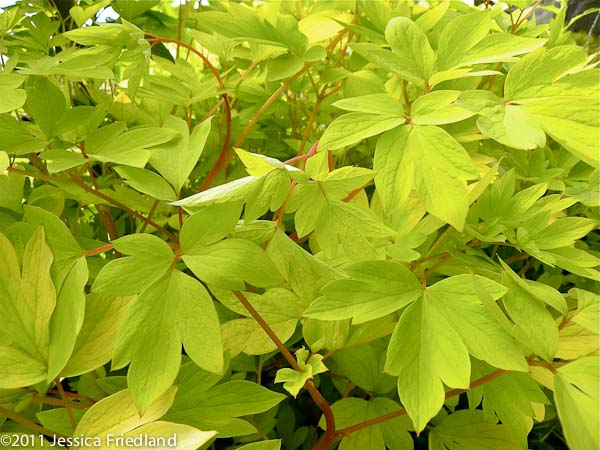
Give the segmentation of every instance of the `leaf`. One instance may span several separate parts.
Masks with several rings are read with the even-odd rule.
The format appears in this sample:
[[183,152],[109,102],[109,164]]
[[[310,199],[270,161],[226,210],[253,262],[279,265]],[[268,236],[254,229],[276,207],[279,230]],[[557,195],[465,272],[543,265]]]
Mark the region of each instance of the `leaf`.
[[523,353],[517,341],[503,328],[501,323],[495,320],[480,297],[481,289],[493,300],[497,300],[506,293],[506,289],[501,285],[485,277],[464,274],[447,278],[427,288],[430,300],[461,337],[469,352],[478,359],[483,360],[494,366],[508,370],[527,371],[528,367]]
[[[339,446],[340,450],[383,450],[387,447],[392,450],[413,450],[413,440],[409,433],[411,426],[405,415],[387,421],[374,424],[361,430],[356,431],[349,435],[343,437]],[[365,400],[361,398],[350,397],[341,399],[332,405],[332,409],[337,429],[344,429],[375,418],[400,410],[400,406],[392,400],[384,397],[376,397]],[[319,424],[324,429],[325,422],[322,418]]]
[[[156,447],[155,443],[166,442],[169,447],[176,445],[176,449],[187,450],[194,450],[210,442],[217,435],[217,431],[202,431],[186,425],[161,421],[155,421],[141,426],[136,429],[123,434],[123,439],[133,439],[133,443],[140,440],[149,442],[148,448]],[[105,448],[114,448],[112,446]]]
[[402,103],[387,94],[372,94],[358,97],[344,98],[333,103],[333,106],[346,111],[359,112],[370,114],[382,114],[400,117],[404,117],[404,107]]
[[195,250],[201,251],[202,246],[209,245],[222,239],[233,232],[241,213],[242,208],[242,204],[238,202],[227,203],[210,205],[202,208],[185,221],[180,233],[181,249],[183,253],[193,254]]
[[148,170],[125,166],[118,166],[113,169],[125,180],[125,182],[135,189],[150,196],[159,200],[172,201],[176,199],[176,194],[168,183],[161,177],[157,174]]
[[[361,43],[359,44],[351,43],[350,48],[368,61],[382,66],[386,69],[392,71],[400,77],[409,81],[422,84],[421,74],[417,75],[413,73],[414,69],[411,64],[411,58],[407,61],[397,54],[391,51],[383,49],[379,46],[371,43]],[[427,67],[429,63],[427,53],[423,59],[423,64]],[[418,55],[414,55],[417,60],[422,59]],[[426,49],[428,44],[423,44]]]
[[[222,372],[222,348],[219,325],[214,307],[203,287],[195,280],[179,271],[174,270],[160,278],[141,293],[139,297],[130,303],[118,335],[115,354],[112,365],[113,369],[122,367],[131,361],[128,373],[128,384],[137,405],[142,412],[173,383],[178,373],[181,361],[181,345],[182,341],[192,360],[201,367],[216,372]],[[199,308],[203,311],[200,315]]]
[[185,263],[199,279],[209,284],[213,284],[224,289],[245,290],[245,282],[258,287],[266,287],[275,285],[282,279],[274,265],[260,247],[250,241],[239,239],[228,239],[202,248],[195,248],[193,254],[183,255],[182,259]]
[[463,108],[455,102],[458,98],[460,93],[459,91],[435,91],[418,98],[413,104],[411,108],[412,115],[411,122],[417,125],[438,125],[462,121],[473,115],[473,113]]
[[450,1],[444,1],[428,9],[416,19],[416,23],[424,33],[436,26],[446,13],[450,4]]
[[50,269],[53,259],[51,251],[45,241],[45,232],[43,227],[39,226],[33,234],[24,249],[21,281],[17,297],[13,299],[15,308],[24,330],[34,347],[30,349],[26,341],[19,341],[19,345],[27,345],[22,348],[32,355],[40,355],[44,361],[48,354],[50,336],[49,323],[53,312],[56,306],[56,292],[50,276]]
[[459,66],[467,66],[475,64],[481,64],[497,62],[512,61],[514,56],[530,53],[544,45],[546,41],[545,39],[523,37],[508,33],[494,33],[487,36],[468,51],[464,56]]
[[89,294],[85,303],[85,311],[83,324],[76,340],[72,354],[62,373],[66,376],[76,376],[86,373],[107,363],[112,357],[114,353],[117,333],[128,306],[134,297],[118,297],[102,294]]
[[594,220],[582,217],[564,217],[553,222],[539,232],[540,237],[535,239],[536,246],[540,249],[551,249],[570,246],[577,240],[586,236],[589,232],[598,227],[598,222]]
[[519,277],[512,271],[508,265],[502,264],[505,271],[503,283],[509,290],[502,301],[509,315],[523,336],[521,342],[525,347],[548,361],[552,361],[556,353],[558,344],[558,329],[554,319],[542,303],[536,298],[532,296],[514,280]]
[[481,389],[483,393],[483,409],[487,417],[493,411],[508,431],[510,431],[523,448],[527,447],[527,437],[530,431],[530,424],[536,414],[532,403],[548,404],[549,403],[540,386],[529,374],[507,373],[483,385]]
[[[240,304],[239,300],[233,295],[220,294],[217,290],[215,294],[224,305],[247,318],[233,319],[223,324],[222,331],[225,349],[229,350],[232,356],[243,352],[249,355],[262,355],[277,350],[277,347],[261,327]],[[289,291],[281,288],[272,288],[261,295],[249,293],[243,293],[255,309],[284,344],[293,335],[307,303]]]
[[506,78],[504,92],[505,101],[533,98],[543,96],[542,88],[551,84],[566,74],[573,68],[579,65],[583,65],[585,61],[585,53],[582,47],[567,45],[549,49],[543,48],[531,53],[512,66]]
[[252,382],[243,380],[234,380],[215,385],[215,380],[203,383],[198,383],[203,371],[189,364],[183,366],[182,371],[183,378],[178,379],[179,390],[172,407],[163,419],[169,420],[196,426],[209,420],[223,419],[246,416],[261,413],[269,410],[285,399],[285,395],[271,391],[264,387]]
[[117,295],[130,295],[139,293],[166,273],[172,265],[174,255],[168,245],[161,239],[151,234],[139,233],[122,237],[113,242],[115,248],[118,252],[132,256],[112,260],[104,266],[96,278],[92,287],[93,292]]
[[275,383],[284,383],[283,387],[296,398],[299,392],[308,380],[312,379],[316,375],[328,371],[327,367],[322,362],[323,356],[318,354],[310,356],[310,351],[303,347],[295,352],[300,371],[287,368],[279,369],[276,374]]
[[23,106],[27,98],[25,90],[21,89],[8,88],[0,85],[0,113],[5,113],[10,112],[19,108]]
[[402,265],[391,261],[369,261],[352,264],[345,269],[350,278],[332,281],[322,289],[323,296],[314,301],[305,312],[303,316],[324,320],[332,320],[353,319],[353,324],[360,324],[386,315],[402,308],[416,300],[422,294],[422,288],[415,275]]
[[5,389],[18,388],[30,386],[46,379],[46,368],[43,364],[26,353],[12,346],[0,345],[0,388]]
[[122,367],[131,360],[131,364],[127,373],[128,385],[139,411],[143,413],[172,385],[178,373],[181,361],[181,339],[176,320],[178,304],[178,297],[170,275],[164,275],[142,292],[140,296],[130,303],[117,338],[117,346],[112,364],[113,370]]
[[[436,71],[447,70],[458,66],[463,59],[465,54],[484,38],[488,33],[491,23],[491,15],[488,10],[480,12],[475,12],[467,14],[458,15],[445,26],[439,38],[439,42],[436,62],[435,67]],[[464,30],[469,30],[469,34],[465,34]]]
[[77,260],[70,270],[57,294],[56,305],[49,325],[50,333],[47,382],[49,382],[59,375],[66,366],[75,347],[77,337],[82,327],[85,307],[85,287],[88,281],[89,272],[86,260],[82,257]]
[[569,447],[575,450],[581,450],[596,448],[600,445],[600,438],[597,424],[600,420],[600,395],[599,388],[600,382],[599,378],[600,370],[598,358],[594,356],[580,359],[558,368],[554,378],[554,397],[559,418]]
[[328,364],[332,372],[345,374],[352,383],[368,392],[373,392],[385,394],[393,390],[396,384],[395,378],[386,374],[382,374],[384,359],[382,349],[379,345],[369,344],[354,347],[338,349],[339,351],[333,354],[329,360]]
[[211,120],[209,119],[202,122],[195,127],[190,135],[188,129],[187,123],[182,119],[169,115],[163,123],[163,129],[175,131],[175,138],[167,142],[154,146],[150,152],[150,164],[174,187],[176,192],[180,192],[181,188],[187,181],[192,171],[199,159],[203,151],[207,139],[211,129]]
[[274,440],[269,440],[258,442],[247,444],[242,446],[237,449],[240,450],[280,450],[281,446],[281,439]]
[[216,204],[234,202],[244,201],[248,195],[261,179],[261,177],[253,176],[247,176],[209,189],[177,201],[169,203],[174,206],[180,206],[189,209]]
[[385,367],[385,371],[398,377],[398,394],[412,421],[417,432],[422,431],[430,419],[436,415],[443,405],[445,395],[443,382],[449,387],[460,388],[468,388],[470,379],[470,362],[467,350],[460,337],[439,311],[427,292],[423,297],[404,310],[390,340]]
[[477,125],[482,135],[493,139],[502,144],[514,148],[527,150],[545,146],[546,138],[539,120],[532,115],[527,113],[525,109],[516,105],[505,105],[502,100],[489,91],[466,91],[461,93],[457,103],[462,106],[480,115],[477,121]]
[[576,289],[576,291],[578,302],[578,310],[572,321],[578,324],[597,334],[600,334],[600,296],[592,292],[579,289]]
[[387,24],[385,32],[385,37],[393,52],[397,54],[403,61],[407,70],[417,78],[424,81],[429,78],[433,66],[434,58],[434,54],[427,37],[420,27],[414,22],[406,17],[395,17]]
[[178,136],[177,132],[167,128],[149,127],[141,127],[126,131],[124,122],[117,122],[94,130],[86,140],[86,151],[89,157],[102,162],[111,162],[141,168],[147,163],[151,156],[149,148],[169,141]]
[[596,124],[600,121],[599,102],[597,96],[587,97],[568,97],[544,98],[523,104],[523,110],[539,119],[543,130],[581,160],[595,167],[599,166],[598,149],[598,143],[600,139],[600,130]]
[[[472,178],[474,174],[473,166],[470,158],[462,146],[441,128],[432,126],[403,126],[383,136],[378,143],[374,160],[374,169],[377,173],[375,182],[385,208],[391,212],[405,201],[413,184],[419,198],[426,210],[436,217],[449,223],[459,230],[462,230],[468,209],[468,194],[464,180]],[[439,149],[444,149],[443,155]]]
[[434,427],[429,435],[429,446],[431,450],[479,450],[483,448],[490,450],[521,450],[520,446],[512,437],[506,426],[498,424],[495,417],[486,418],[484,412],[479,410],[460,410],[451,414],[439,425]]
[[223,372],[223,346],[220,325],[211,297],[203,286],[195,280],[181,272],[175,271],[172,276],[177,278],[176,287],[179,291],[179,303],[177,311],[177,321],[183,345],[187,355],[200,367],[210,372],[219,373]]
[[28,79],[27,90],[27,101],[28,109],[37,124],[47,137],[51,137],[55,136],[58,122],[67,109],[66,99],[61,91],[50,79],[44,77],[32,76]]
[[[171,388],[153,403],[142,416],[136,408],[131,392],[126,389],[110,396],[93,405],[85,414],[80,421],[73,435],[78,436],[83,436],[100,441],[100,448],[112,448],[117,436],[129,437],[140,436],[160,436],[169,437],[181,435],[182,440],[178,440],[178,444],[182,443],[181,448],[193,450],[215,436],[215,431],[203,432],[191,427],[173,423],[163,422],[155,422],[166,412],[173,402],[176,388]],[[74,449],[79,449],[84,447],[75,446]]]
[[331,122],[322,137],[319,144],[319,151],[336,150],[346,146],[352,145],[362,140],[389,130],[403,124],[405,120],[401,117],[379,114],[369,114],[358,112],[352,112],[341,116]]
[[275,81],[291,77],[293,75],[301,70],[304,66],[304,59],[298,56],[286,53],[275,58],[267,63],[267,81]]

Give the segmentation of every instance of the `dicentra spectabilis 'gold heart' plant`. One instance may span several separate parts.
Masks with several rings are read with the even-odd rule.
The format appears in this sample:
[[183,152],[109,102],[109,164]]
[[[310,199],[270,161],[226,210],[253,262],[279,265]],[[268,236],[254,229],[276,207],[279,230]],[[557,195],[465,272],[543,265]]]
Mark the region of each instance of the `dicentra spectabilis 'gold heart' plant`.
[[[569,31],[581,17],[600,17],[596,9],[568,20],[567,3],[549,8],[538,1],[499,2],[350,0],[254,1],[20,0],[0,12],[0,443],[5,446],[41,447],[58,443],[74,449],[123,447],[231,450],[501,450],[552,449],[591,450],[599,448],[600,218],[600,79],[596,35]],[[552,17],[549,23],[535,22],[542,8]]]

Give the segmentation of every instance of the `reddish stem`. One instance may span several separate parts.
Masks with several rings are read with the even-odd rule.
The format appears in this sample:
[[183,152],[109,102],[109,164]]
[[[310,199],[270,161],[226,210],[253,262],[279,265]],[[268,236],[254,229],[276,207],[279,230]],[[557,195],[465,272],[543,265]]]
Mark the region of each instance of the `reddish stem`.
[[114,248],[114,244],[107,244],[102,246],[85,251],[83,254],[85,257],[91,256],[108,251]]
[[[336,439],[340,439],[352,433],[377,424],[403,416],[407,413],[406,409],[399,409],[399,410],[368,420],[352,426],[337,430],[335,434]],[[491,373],[474,381],[470,384],[469,389],[456,389],[448,391],[445,396],[446,399],[450,398],[487,383],[500,376],[508,372],[502,369],[499,369]]]
[[[219,73],[206,56],[192,46],[185,43],[178,39],[167,38],[147,33],[145,34],[151,37],[151,41],[166,42],[171,42],[184,47],[199,57],[209,69],[212,73],[217,82],[219,90],[225,91],[226,87]],[[226,91],[221,94],[224,107],[226,124],[226,131],[225,136],[218,159],[213,168],[218,167],[219,169],[225,166],[228,161],[227,156],[231,138],[231,107]],[[211,170],[200,187],[200,191],[205,190],[214,180],[219,170]]]

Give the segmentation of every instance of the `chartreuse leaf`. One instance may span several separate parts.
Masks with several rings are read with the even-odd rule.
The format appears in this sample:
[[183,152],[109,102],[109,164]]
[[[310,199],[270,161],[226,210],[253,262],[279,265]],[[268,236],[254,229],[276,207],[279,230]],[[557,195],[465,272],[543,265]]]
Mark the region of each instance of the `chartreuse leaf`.
[[[225,349],[230,351],[232,357],[242,352],[251,355],[262,355],[277,350],[276,346],[260,326],[240,304],[239,300],[235,296],[215,291],[217,298],[229,308],[247,318],[234,319],[223,324],[222,331]],[[284,344],[294,333],[299,320],[308,303],[300,299],[290,291],[280,288],[272,288],[261,295],[249,293],[244,293],[247,299]]]
[[224,289],[241,290],[245,288],[245,282],[258,287],[267,287],[276,285],[281,280],[281,276],[264,251],[256,244],[247,240],[233,238],[220,241],[209,246],[195,247],[190,254],[185,254],[182,258],[185,263],[199,279],[209,284],[213,284]]
[[546,39],[523,37],[508,33],[494,33],[487,36],[473,47],[465,53],[461,61],[456,67],[468,66],[475,64],[481,64],[497,62],[509,62],[517,60],[514,56],[532,52],[545,44]]
[[333,103],[333,106],[346,111],[359,112],[371,114],[388,114],[393,116],[404,117],[404,105],[399,101],[387,94],[371,94],[358,97],[344,98]]
[[50,322],[50,337],[48,361],[48,370],[47,381],[49,382],[57,376],[66,365],[75,347],[77,337],[82,327],[85,308],[85,287],[88,281],[89,272],[86,260],[82,257],[77,260],[72,267],[58,292],[55,309]]
[[373,179],[375,173],[371,170],[366,168],[346,166],[333,170],[323,177],[316,175],[311,178],[318,181],[328,197],[343,199],[355,190],[364,186]]
[[10,165],[10,160],[8,154],[4,151],[0,151],[0,176],[4,176],[8,175],[8,171],[7,170]]
[[460,336],[470,353],[477,358],[485,361],[494,366],[508,370],[527,371],[528,367],[523,353],[517,341],[503,328],[502,323],[495,320],[480,297],[482,291],[494,301],[502,297],[508,291],[503,286],[485,277],[464,274],[447,278],[427,288],[430,300]]
[[21,276],[17,255],[11,243],[4,235],[0,233],[0,313],[3,318],[3,326],[0,335],[10,342],[14,339],[19,345],[26,352],[41,363],[43,359],[36,345],[32,336],[27,332],[26,326],[32,322],[29,316],[22,316],[18,306],[18,299],[20,290]]
[[[600,139],[600,131],[598,127],[600,98],[591,93],[597,91],[597,71],[593,70],[581,71],[585,64],[585,50],[578,46],[565,45],[546,49],[540,49],[523,58],[511,68],[506,78],[504,99],[505,103],[520,104],[523,111],[535,118],[546,133],[583,161],[594,166],[598,166],[598,143]],[[570,72],[576,72],[572,75],[566,75]]]
[[477,121],[477,125],[482,135],[493,139],[500,143],[514,148],[526,150],[544,146],[546,141],[545,134],[538,120],[518,105],[505,105],[502,99],[489,91],[478,90],[480,91],[465,91],[461,93],[457,101],[459,105],[480,115]]
[[4,389],[19,388],[32,385],[46,379],[47,369],[44,364],[23,351],[15,347],[6,345],[0,345],[0,388]]
[[576,289],[576,293],[578,301],[578,308],[576,313],[572,320],[574,322],[597,334],[600,334],[600,297],[598,294],[580,289]]
[[443,90],[432,92],[417,99],[411,107],[411,122],[418,125],[439,125],[461,121],[473,115],[472,112],[455,103],[461,91]]
[[66,376],[76,376],[86,373],[107,363],[113,357],[118,330],[129,303],[136,297],[132,296],[123,296],[119,297],[103,294],[88,294],[85,304],[84,320],[80,331],[77,337],[72,355],[62,373]]
[[450,1],[444,1],[428,9],[423,13],[415,20],[416,24],[420,27],[422,31],[426,32],[436,26],[446,13],[450,4]]
[[185,222],[180,234],[181,250],[184,254],[189,253],[193,254],[195,250],[218,241],[233,232],[241,213],[242,207],[242,202],[232,202],[230,203],[216,204],[203,207],[195,213]]
[[529,374],[513,373],[507,373],[485,384],[481,388],[483,395],[483,410],[488,414],[493,411],[522,448],[527,448],[527,436],[533,425],[533,418],[536,414],[532,403],[545,404],[549,403],[540,386]]
[[340,349],[332,355],[328,364],[333,373],[344,373],[352,383],[368,392],[373,392],[385,394],[393,390],[396,384],[395,378],[386,374],[382,373],[384,358],[384,354],[385,344],[381,346],[370,343],[363,345]]
[[163,129],[170,130],[175,133],[174,139],[164,143],[160,143],[151,149],[150,158],[150,163],[174,188],[176,192],[179,192],[185,183],[201,155],[211,128],[211,120],[206,120],[202,122],[195,127],[190,135],[187,124],[183,119],[171,115],[166,118],[163,124]]
[[423,81],[427,80],[430,76],[434,61],[434,53],[427,37],[421,28],[414,22],[408,18],[403,16],[393,18],[386,27],[385,34],[386,39],[392,50],[404,63],[406,67],[406,71],[413,77]]
[[600,129],[597,125],[600,120],[600,101],[597,96],[593,95],[588,97],[553,97],[537,99],[523,104],[523,109],[528,113],[535,116],[540,122],[544,131],[577,157],[596,168],[599,164],[598,152],[600,139]]
[[113,368],[119,368],[132,361],[128,372],[128,384],[140,410],[143,411],[173,383],[179,370],[181,358],[181,341],[188,354],[197,365],[212,372],[219,373],[223,370],[222,346],[218,319],[211,300],[204,288],[199,282],[181,272],[173,270],[160,278],[143,291],[129,306],[118,335],[117,346],[113,360]]
[[249,175],[254,176],[261,176],[266,175],[276,169],[289,171],[296,173],[301,176],[301,172],[298,168],[285,164],[277,159],[262,155],[245,151],[245,150],[237,148],[235,151],[238,156],[244,165]]
[[141,127],[126,131],[125,122],[116,122],[97,129],[92,132],[85,141],[86,151],[90,158],[103,162],[111,162],[141,168],[147,163],[151,156],[149,148],[169,141],[179,135],[176,131],[167,128],[149,127]]
[[[372,425],[361,430],[356,431],[342,439],[339,446],[339,450],[384,450],[388,448],[392,450],[413,450],[413,440],[409,432],[411,425],[406,416],[396,418]],[[377,397],[366,400],[359,398],[351,397],[342,399],[332,405],[332,411],[335,419],[336,429],[342,429],[400,410],[400,405],[390,399],[382,397]],[[325,422],[323,417],[319,423],[320,427],[325,429]]]
[[[139,413],[133,400],[133,396],[129,390],[123,390],[94,404],[81,419],[75,431],[73,436],[87,436],[92,442],[100,444],[93,446],[104,449],[113,448],[115,444],[114,440],[116,436],[120,436],[132,438],[143,436],[147,439],[158,438],[172,438],[175,434],[177,438],[177,448],[192,450],[201,446],[216,435],[215,431],[204,432],[190,426],[170,422],[156,421],[166,412],[173,402],[176,390],[174,386],[166,392],[151,405],[143,415]],[[85,448],[81,446],[75,449]]]
[[209,189],[169,204],[176,206],[181,206],[190,210],[196,210],[200,207],[216,204],[231,202],[245,201],[249,194],[262,178],[258,176],[247,176]]
[[14,87],[7,87],[3,84],[1,79],[0,82],[0,113],[7,113],[17,109],[23,106],[27,98],[26,91],[22,89],[18,89]]
[[504,97],[506,101],[544,97],[543,89],[562,77],[574,68],[585,64],[585,51],[581,46],[565,45],[549,49],[543,48],[531,53],[512,66],[506,78],[504,89]]
[[24,329],[37,349],[38,354],[43,355],[44,359],[48,353],[50,336],[49,323],[53,312],[56,306],[56,291],[50,275],[50,267],[54,258],[49,247],[46,243],[44,227],[39,226],[30,239],[24,249],[21,280],[18,294],[14,304]]
[[534,238],[536,246],[540,249],[552,249],[570,246],[577,240],[587,235],[589,232],[598,227],[599,222],[595,220],[582,217],[564,217],[553,222],[539,232],[539,237]]
[[[446,70],[459,66],[466,53],[470,50],[487,35],[491,24],[491,14],[489,10],[481,12],[477,12],[466,14],[458,15],[447,24],[440,35],[435,68],[438,71]],[[469,31],[467,36],[463,31],[468,29]]]
[[96,278],[92,287],[93,292],[117,295],[130,295],[139,293],[166,273],[172,264],[174,255],[170,248],[162,239],[150,234],[140,233],[122,237],[113,242],[115,249],[121,253],[132,256],[115,259],[111,261],[104,266]]
[[125,182],[135,189],[152,197],[159,200],[172,201],[176,199],[176,195],[172,188],[162,177],[154,172],[147,170],[134,167],[122,166],[118,166],[113,169],[125,180]]
[[429,435],[429,449],[434,450],[480,450],[484,448],[488,450],[520,450],[521,446],[512,436],[506,426],[498,423],[495,417],[486,417],[484,411],[478,410],[459,410],[449,415],[440,425],[433,427]]
[[187,355],[200,367],[214,373],[221,373],[223,369],[223,347],[220,324],[211,297],[203,286],[194,279],[176,270],[172,275],[177,281],[174,286],[178,290],[179,302],[177,313],[177,324],[181,334],[181,339]]
[[18,121],[13,117],[7,114],[0,114],[0,149],[8,153],[14,153],[18,155],[26,154],[32,152],[40,152],[46,147],[47,143],[40,133],[35,131],[31,124]]
[[48,78],[39,76],[32,76],[28,78],[27,89],[27,101],[28,109],[35,122],[48,138],[55,136],[58,122],[67,109],[67,102],[62,92],[55,83]]
[[398,391],[400,398],[410,417],[417,432],[422,431],[432,417],[436,415],[443,405],[445,396],[444,385],[455,388],[468,388],[470,380],[470,361],[467,349],[459,335],[439,310],[435,302],[431,298],[427,290],[423,296],[404,311],[390,339],[385,366],[385,371],[398,377]]
[[280,450],[281,446],[281,438],[276,440],[268,440],[244,445],[238,448],[238,450]]
[[557,369],[554,379],[554,398],[557,410],[569,448],[576,450],[583,450],[597,448],[600,444],[600,439],[598,425],[600,421],[600,362],[596,355],[579,359]]
[[176,383],[179,387],[173,404],[169,411],[163,419],[182,423],[203,429],[217,429],[220,437],[241,435],[255,433],[256,429],[247,422],[235,418],[261,413],[269,410],[285,399],[285,395],[271,391],[264,387],[250,381],[234,380],[217,385],[220,378],[200,369],[191,363],[183,365]]
[[543,302],[522,287],[523,283],[507,264],[502,263],[504,270],[503,283],[509,290],[502,301],[510,317],[521,334],[521,345],[548,361],[552,361],[556,353],[558,342],[558,330],[556,322],[550,313],[545,307]]
[[421,285],[414,274],[403,265],[392,261],[367,261],[353,264],[344,269],[350,278],[337,280],[326,285],[322,290],[323,296],[314,301],[305,312],[303,316],[323,320],[339,320],[352,318],[354,325],[381,317],[404,307],[418,298],[422,293]]
[[335,119],[330,123],[322,137],[319,144],[319,151],[336,150],[351,145],[355,144],[362,140],[389,130],[398,126],[404,123],[405,119],[400,116],[402,112],[398,110],[398,115],[380,114],[370,114],[359,112],[354,112],[343,115]]
[[[49,409],[42,411],[36,413],[36,417],[43,426],[66,436],[70,436],[74,433],[74,428],[70,421],[69,414],[65,408],[56,408],[54,409]],[[85,412],[85,410],[76,409],[72,409],[71,412],[77,424],[77,422],[81,419]]]
[[449,223],[459,230],[462,230],[468,209],[468,194],[465,181],[476,176],[470,157],[463,147],[443,129],[433,126],[402,126],[382,136],[378,143],[374,158],[375,182],[385,208],[391,212],[405,201],[413,185],[416,193],[426,210],[436,217]]
[[319,354],[310,355],[310,351],[302,348],[295,352],[296,358],[300,371],[288,368],[279,369],[276,374],[275,383],[282,382],[285,389],[291,394],[296,397],[306,382],[314,377],[314,375],[328,371],[328,369],[322,361],[323,356]]

